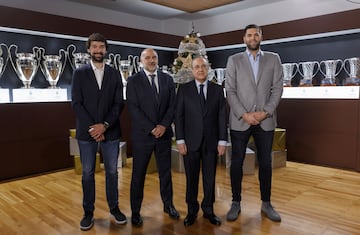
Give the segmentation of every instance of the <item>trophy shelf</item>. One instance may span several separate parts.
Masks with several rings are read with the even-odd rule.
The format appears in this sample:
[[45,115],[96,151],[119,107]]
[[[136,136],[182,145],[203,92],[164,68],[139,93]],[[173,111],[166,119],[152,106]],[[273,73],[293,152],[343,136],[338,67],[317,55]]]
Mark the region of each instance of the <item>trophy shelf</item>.
[[360,86],[315,86],[313,87],[284,87],[282,97],[284,99],[360,99]]
[[10,96],[9,89],[4,89],[0,88],[0,103],[9,103],[10,101]]

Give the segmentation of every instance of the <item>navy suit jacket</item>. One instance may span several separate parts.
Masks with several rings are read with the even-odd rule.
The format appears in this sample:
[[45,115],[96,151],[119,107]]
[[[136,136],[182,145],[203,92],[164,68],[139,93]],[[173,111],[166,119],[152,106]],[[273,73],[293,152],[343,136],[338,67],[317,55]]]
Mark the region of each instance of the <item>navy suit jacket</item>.
[[221,140],[227,140],[227,126],[226,103],[222,87],[212,82],[208,82],[207,94],[204,112],[202,111],[199,94],[195,81],[192,81],[180,86],[177,93],[177,101],[175,121],[175,131],[177,140],[184,140],[189,151],[197,151],[201,146],[203,138],[208,150],[217,151],[218,141]]
[[80,140],[90,141],[95,140],[88,134],[89,126],[94,124],[106,122],[110,125],[104,134],[105,134],[105,140],[111,140],[120,139],[121,135],[120,124],[120,114],[124,106],[123,97],[123,86],[120,74],[117,70],[107,65],[105,65],[101,90],[99,89],[94,72],[90,64],[82,66],[74,71],[72,81],[72,106],[76,116],[76,138]]
[[156,104],[156,100],[149,80],[143,70],[128,78],[127,89],[127,96],[126,94],[128,108],[132,122],[132,142],[143,142],[154,141],[155,139],[151,132],[158,124],[167,127],[165,134],[159,140],[170,140],[173,135],[173,132],[171,126],[174,120],[175,104],[175,86],[172,78],[170,75],[160,71],[157,71],[157,75],[159,88],[159,105]]

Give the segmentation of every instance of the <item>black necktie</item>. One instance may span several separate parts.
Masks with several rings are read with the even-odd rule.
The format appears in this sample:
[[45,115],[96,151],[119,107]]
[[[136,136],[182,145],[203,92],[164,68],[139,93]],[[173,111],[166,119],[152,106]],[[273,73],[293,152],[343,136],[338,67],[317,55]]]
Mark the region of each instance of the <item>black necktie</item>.
[[200,84],[200,95],[199,93],[200,97],[200,101],[202,109],[203,111],[205,106],[205,101],[204,88],[204,84]]
[[150,75],[151,79],[151,85],[155,98],[157,105],[159,105],[158,97],[158,93],[155,82],[155,77],[156,75],[154,74],[152,74]]

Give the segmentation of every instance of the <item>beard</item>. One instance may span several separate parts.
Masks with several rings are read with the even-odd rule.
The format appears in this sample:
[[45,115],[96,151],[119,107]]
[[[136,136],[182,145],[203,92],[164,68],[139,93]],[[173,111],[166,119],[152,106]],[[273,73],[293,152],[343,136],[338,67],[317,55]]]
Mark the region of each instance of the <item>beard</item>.
[[259,50],[260,46],[260,42],[259,42],[254,45],[253,45],[250,43],[245,44],[247,45],[248,50],[252,51],[256,51]]
[[104,54],[100,53],[94,53],[96,54],[92,54],[91,57],[93,61],[98,62],[100,63],[104,61]]

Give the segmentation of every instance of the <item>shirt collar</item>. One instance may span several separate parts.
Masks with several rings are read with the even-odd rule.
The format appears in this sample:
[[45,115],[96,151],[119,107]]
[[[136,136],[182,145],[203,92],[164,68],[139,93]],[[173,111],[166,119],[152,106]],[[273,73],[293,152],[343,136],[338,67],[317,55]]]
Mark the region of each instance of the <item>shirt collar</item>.
[[[256,57],[261,56],[263,55],[263,51],[260,49],[259,49],[256,55]],[[246,52],[249,57],[252,56],[252,53],[247,49],[246,48]]]
[[155,75],[156,78],[157,76],[157,71],[156,71],[153,73],[150,72],[145,69],[143,69],[147,77],[148,77],[153,74]]
[[105,65],[103,62],[103,67],[100,69],[95,66],[92,60],[90,60],[90,62],[91,66],[94,71],[97,70],[103,71],[105,67]]
[[199,87],[200,87],[201,84],[205,85],[203,86],[206,87],[207,87],[208,80],[205,80],[204,83],[201,83],[199,81],[195,80],[196,86]]

